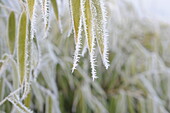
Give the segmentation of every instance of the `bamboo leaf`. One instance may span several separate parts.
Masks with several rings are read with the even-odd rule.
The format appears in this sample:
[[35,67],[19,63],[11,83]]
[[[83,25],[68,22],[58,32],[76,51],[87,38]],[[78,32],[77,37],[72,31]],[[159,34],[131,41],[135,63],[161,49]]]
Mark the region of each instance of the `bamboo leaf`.
[[93,14],[95,18],[95,30],[94,28],[96,36],[96,37],[98,44],[98,45],[100,52],[103,62],[104,66],[105,64],[105,66],[107,70],[109,66],[108,61],[109,63],[108,59],[108,55],[107,51],[108,53],[107,39],[106,24],[106,12],[102,2],[101,1],[103,0],[91,0],[93,1],[92,6],[93,7],[92,10]]
[[85,9],[84,14],[84,27],[86,28],[84,28],[87,41],[88,45],[88,48],[91,53],[92,51],[92,47],[93,41],[92,43],[93,38],[92,40],[93,36],[92,29],[92,17],[91,13],[90,0],[86,0],[85,3],[84,8],[85,6],[84,11]]
[[49,26],[49,14],[50,2],[49,4],[50,0],[40,0],[41,8],[41,9],[43,16],[45,28],[46,31]]
[[36,0],[27,0],[28,6],[29,15],[31,20],[32,20],[34,7],[35,1]]
[[53,10],[55,14],[55,16],[58,22],[59,18],[58,5],[56,0],[51,0],[52,6],[53,6]]
[[16,30],[16,26],[15,23],[16,25],[15,20],[15,13],[13,12],[11,12],[8,20],[8,43],[11,55],[12,54],[14,53],[15,44],[15,40],[16,32],[15,34]]
[[129,113],[135,113],[134,105],[133,101],[133,97],[127,96],[128,108]]
[[13,96],[12,97],[8,97],[8,101],[9,101],[16,107],[19,112],[24,113],[34,113],[23,104]]
[[26,55],[27,53],[26,62],[26,69],[27,67],[26,73],[27,77],[27,81],[30,81],[31,73],[31,57],[32,53],[31,49],[32,51],[32,46],[33,40],[31,36],[31,23],[29,20],[28,25],[28,36],[26,42],[27,40],[26,44],[27,42],[26,48],[27,52]]
[[2,78],[0,78],[0,101],[3,99],[4,95],[5,87],[4,89],[5,84],[4,83],[4,79]]
[[18,89],[19,85],[19,78],[18,74],[17,65],[15,61],[11,59],[11,63],[13,71],[13,77],[12,75],[13,79],[13,86],[15,90]]
[[49,96],[47,96],[46,99],[46,113],[53,113],[53,101],[51,97]]
[[19,30],[18,45],[18,65],[19,69],[20,81],[21,85],[23,83],[26,71],[26,43],[27,45],[26,39],[27,23],[27,17],[25,12],[22,12],[21,16],[20,17]]
[[74,72],[74,68],[75,69],[80,58],[80,50],[82,46],[81,47],[82,43],[81,41],[82,39],[81,33],[82,31],[82,19],[81,10],[80,6],[81,6],[80,2],[81,4],[80,0],[70,0],[71,8],[72,20],[74,32],[74,37],[76,45],[75,49],[76,48],[74,55],[74,60],[73,65],[72,72]]
[[91,0],[86,0],[85,3],[82,4],[82,9],[84,10],[83,14],[84,18],[83,16],[84,27],[85,33],[86,38],[89,51],[90,55],[90,59],[92,71],[91,70],[92,74],[93,81],[95,80],[93,79],[99,78],[96,76],[96,72],[95,65],[96,67],[95,62],[96,62],[95,59],[95,51],[94,53],[95,47],[94,48],[95,44],[94,28],[94,16],[92,15],[91,8],[92,10],[91,3],[92,5]]
[[82,32],[78,29],[81,29],[81,12],[80,5],[81,7],[80,2],[81,4],[80,0],[70,0],[72,17],[73,25],[74,33],[75,41],[77,44],[78,40],[79,35],[78,37],[79,32]]
[[31,93],[29,93],[25,99],[24,102],[25,106],[29,108],[31,104]]
[[96,35],[96,39],[97,39],[100,50],[101,55],[103,55],[104,49],[104,32],[103,23],[104,25],[103,18],[103,13],[102,15],[103,12],[102,11],[100,2],[99,1],[101,0],[91,0],[93,1],[93,5],[95,6],[92,6],[96,8],[94,9],[93,7],[93,10],[92,10],[95,17],[96,17],[95,20],[95,29],[96,27],[95,31]]

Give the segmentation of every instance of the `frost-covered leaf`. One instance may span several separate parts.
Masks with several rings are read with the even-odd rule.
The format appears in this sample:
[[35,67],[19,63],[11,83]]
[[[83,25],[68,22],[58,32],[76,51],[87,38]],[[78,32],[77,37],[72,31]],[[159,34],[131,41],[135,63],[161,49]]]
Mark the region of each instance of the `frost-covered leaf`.
[[17,63],[12,59],[11,60],[10,58],[13,72],[12,78],[13,76],[13,87],[14,89],[18,89],[19,85],[19,79],[17,67]]
[[2,100],[4,96],[5,87],[3,86],[5,86],[4,81],[4,79],[2,78],[0,78],[0,100]]
[[30,107],[31,103],[31,93],[29,93],[26,98],[25,97],[24,103],[26,107]]
[[49,25],[49,13],[50,3],[49,2],[51,1],[47,0],[40,0],[41,8],[42,13],[44,21],[45,29],[46,31]]
[[47,96],[46,99],[46,113],[53,113],[53,101],[51,97],[49,96]]
[[105,66],[107,70],[109,65],[108,62],[109,62],[108,59],[108,49],[107,44],[108,46],[107,39],[106,24],[106,14],[105,7],[104,7],[102,2],[101,1],[103,0],[91,0],[93,1],[92,4],[92,11],[95,18],[95,27],[94,31],[95,30],[96,37],[98,44],[98,48],[99,46],[100,53],[102,57],[103,63]]
[[93,38],[94,33],[93,35],[92,22],[93,24],[92,19],[91,6],[90,8],[91,4],[90,6],[90,0],[86,0],[85,3],[81,3],[85,5],[83,6],[82,4],[82,8],[84,8],[84,18],[83,16],[84,21],[84,25],[85,29],[84,27],[85,33],[85,35],[87,40],[89,52],[91,53],[93,48],[92,49],[93,45],[93,42],[92,41],[94,37]]
[[81,4],[80,6],[81,0],[70,0],[71,7],[72,21],[73,25],[74,33],[75,42],[77,43],[78,41],[79,35],[81,31],[80,32],[81,26],[81,9],[80,8]]
[[81,25],[82,23],[84,28],[83,28],[85,35],[86,41],[88,48],[90,56],[90,59],[92,71],[92,75],[93,81],[96,77],[97,79],[96,72],[96,68],[95,70],[96,65],[95,56],[95,47],[96,39],[97,37],[98,44],[102,58],[104,64],[106,68],[107,69],[109,65],[108,62],[107,44],[105,27],[106,27],[105,11],[102,3],[100,2],[102,1],[92,0],[70,0],[70,4],[72,17],[72,21],[73,25],[76,48],[74,56],[74,61],[72,71],[73,72],[76,67],[79,60],[81,44],[82,44],[81,41],[82,33],[81,35],[82,30]]
[[8,101],[9,101],[16,107],[19,112],[24,113],[34,113],[29,109],[22,103],[18,100],[17,99],[15,96],[16,95],[8,97]]
[[31,36],[31,31],[30,33],[31,29],[31,23],[29,20],[28,25],[28,32],[27,30],[28,33],[26,43],[27,43],[26,48],[27,53],[25,54],[27,54],[26,59],[26,69],[27,67],[26,73],[27,81],[30,81],[31,75],[31,68],[32,70],[31,63],[32,50],[32,46],[33,40]]
[[95,58],[95,41],[94,26],[94,16],[92,14],[91,0],[86,0],[85,3],[82,3],[82,7],[84,11],[83,14],[83,24],[85,32],[85,36],[86,38],[89,51],[90,55],[90,59],[92,71],[92,76],[93,80],[99,77],[96,76],[96,72],[95,67],[96,66],[95,61],[96,63]]
[[32,48],[32,44],[33,40],[32,42],[33,39],[31,37],[31,31],[30,33],[31,29],[31,23],[29,20],[28,25],[27,33],[28,33],[26,40],[26,69],[24,70],[26,70],[24,79],[25,79],[24,87],[25,85],[24,90],[22,97],[22,99],[25,99],[29,93],[30,92],[30,88],[31,74],[32,69],[31,71],[32,68],[31,66],[31,62]]
[[17,47],[18,51],[18,65],[19,69],[20,81],[21,85],[23,83],[26,71],[26,57],[27,53],[26,52],[26,46],[27,42],[26,38],[27,34],[26,36],[27,26],[27,19],[26,12],[22,12],[21,16],[20,17],[19,28],[18,43],[18,49]]
[[11,12],[8,20],[8,42],[10,53],[13,54],[14,53],[15,45],[16,29],[16,27],[15,23],[16,25],[15,18],[15,13],[13,12]]
[[51,0],[51,5],[52,3],[54,14],[55,12],[55,16],[57,20],[58,22],[59,20],[59,14],[58,9],[58,5],[56,0]]
[[28,7],[29,17],[30,15],[31,26],[31,30],[29,31],[31,34],[31,36],[32,40],[35,36],[36,30],[36,26],[35,26],[37,19],[36,11],[38,4],[37,6],[37,1],[39,0],[27,0]]
[[75,49],[74,58],[73,66],[72,71],[73,72],[76,67],[78,62],[80,58],[80,50],[82,45],[80,44],[82,44],[81,39],[82,41],[81,37],[82,38],[81,34],[82,30],[82,20],[81,9],[80,5],[81,7],[81,0],[70,0],[71,7],[72,21],[74,32],[74,37],[76,45]]
[[32,21],[34,7],[35,1],[36,0],[27,0],[29,13],[30,18]]

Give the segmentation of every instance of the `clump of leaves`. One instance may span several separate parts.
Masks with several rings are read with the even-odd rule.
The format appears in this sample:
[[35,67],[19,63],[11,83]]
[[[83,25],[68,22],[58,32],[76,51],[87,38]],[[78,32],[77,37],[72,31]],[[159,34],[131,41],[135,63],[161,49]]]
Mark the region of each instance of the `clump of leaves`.
[[[9,16],[8,23],[8,44],[10,53],[5,55],[7,62],[13,62],[13,68],[16,72],[16,77],[15,82],[13,78],[13,83],[15,83],[15,88],[0,104],[1,105],[7,100],[13,104],[17,109],[18,111],[23,112],[32,112],[27,107],[31,106],[29,102],[31,98],[30,95],[30,89],[33,81],[34,82],[33,86],[35,86],[39,71],[41,58],[42,60],[41,53],[41,48],[39,44],[41,40],[44,40],[49,37],[48,34],[51,28],[50,24],[52,16],[52,8],[56,19],[58,23],[60,23],[62,16],[61,12],[58,5],[59,3],[61,4],[59,0],[28,0],[24,1],[20,0],[16,3],[22,9],[16,11],[19,15],[19,21],[17,26],[16,18],[16,14],[18,16],[14,11],[11,11]],[[84,31],[86,40],[88,47],[89,52],[92,72],[93,81],[96,77],[97,79],[95,67],[96,66],[95,61],[95,44],[97,40],[100,51],[105,67],[108,68],[109,64],[108,63],[107,43],[106,22],[106,12],[104,8],[104,5],[101,0],[97,1],[98,0],[70,0],[70,10],[72,18],[72,25],[71,30],[73,27],[75,38],[75,42],[76,48],[74,58],[73,68],[72,73],[77,65],[78,60],[79,60],[81,44],[81,38],[83,38],[82,32]],[[55,104],[51,101],[56,97],[47,90],[41,86],[37,85],[43,92],[48,92],[49,96],[50,97],[46,99],[48,104]],[[46,111],[53,112],[52,108],[48,105]],[[37,25],[39,21],[43,27],[37,26]],[[61,32],[61,25],[59,24],[58,26]],[[22,104],[23,99],[26,105]],[[54,86],[49,85],[50,88]],[[16,82],[20,82],[17,85]],[[4,0],[3,2],[7,4]],[[42,38],[39,36],[42,35]],[[18,26],[18,30],[16,29]],[[35,57],[37,53],[37,57]]]
[[96,75],[95,65],[96,67],[95,60],[95,46],[96,40],[97,40],[100,51],[101,56],[104,64],[106,68],[107,69],[109,65],[108,62],[108,53],[107,40],[106,21],[106,13],[102,0],[96,1],[98,0],[70,0],[71,10],[73,25],[75,42],[76,44],[76,48],[74,56],[74,61],[72,71],[73,72],[76,67],[79,60],[80,56],[81,55],[80,50],[82,46],[82,31],[84,31],[86,40],[85,40],[87,44],[90,56],[90,59],[92,71],[92,76],[93,80],[98,77]]

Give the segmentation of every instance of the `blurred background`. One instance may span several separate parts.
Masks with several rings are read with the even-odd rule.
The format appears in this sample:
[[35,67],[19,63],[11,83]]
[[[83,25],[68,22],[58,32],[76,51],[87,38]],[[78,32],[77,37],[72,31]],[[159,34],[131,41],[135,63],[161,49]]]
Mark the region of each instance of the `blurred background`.
[[[73,31],[71,31],[71,19],[68,0],[57,0],[59,5],[60,19],[61,26],[59,26],[59,22],[56,21],[54,14],[51,8],[50,27],[48,30],[47,37],[44,38],[44,33],[42,29],[42,18],[38,17],[36,24],[37,30],[37,35],[38,45],[34,44],[33,54],[33,58],[35,65],[39,61],[35,74],[37,80],[31,82],[31,90],[29,94],[30,98],[29,104],[24,104],[29,108],[36,113],[116,113],[170,113],[170,15],[169,0],[103,0],[107,11],[107,17],[108,21],[107,28],[109,32],[108,41],[109,39],[109,56],[110,66],[108,70],[104,68],[98,49],[96,49],[97,63],[97,67],[96,67],[98,79],[93,82],[91,76],[91,71],[88,51],[84,46],[82,50],[82,55],[78,66],[74,73],[71,73],[71,69],[73,64],[73,56],[75,48]],[[0,55],[1,61],[4,57],[4,54],[8,54],[9,50],[7,46],[7,25],[9,14],[13,10],[16,15],[16,23],[19,23],[19,17],[22,11],[20,6],[18,0],[0,0]],[[15,89],[13,80],[14,78],[14,70],[9,62],[4,66],[0,64],[0,101],[4,99],[11,92]],[[0,106],[0,112],[5,113],[17,113],[16,108],[9,102],[7,101]]]

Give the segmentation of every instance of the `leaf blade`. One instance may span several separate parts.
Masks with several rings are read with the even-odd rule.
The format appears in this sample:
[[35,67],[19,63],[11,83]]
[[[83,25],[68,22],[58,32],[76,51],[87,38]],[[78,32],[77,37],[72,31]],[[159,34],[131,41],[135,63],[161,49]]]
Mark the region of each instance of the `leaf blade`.
[[14,52],[15,44],[15,40],[16,32],[15,34],[16,30],[15,16],[15,13],[13,12],[11,12],[8,20],[8,44],[10,52],[12,55]]
[[30,18],[32,21],[33,12],[34,8],[35,0],[27,0],[28,8]]
[[19,69],[20,83],[22,84],[23,82],[26,70],[26,60],[25,62],[26,58],[26,37],[27,21],[27,17],[25,12],[22,12],[21,16],[20,17],[19,29],[18,44],[18,65]]
[[81,4],[80,0],[70,0],[72,17],[73,24],[74,34],[76,44],[78,41],[78,36],[79,32],[82,32],[78,29],[82,28],[80,27],[81,21],[81,12],[80,5],[81,7],[80,2]]

